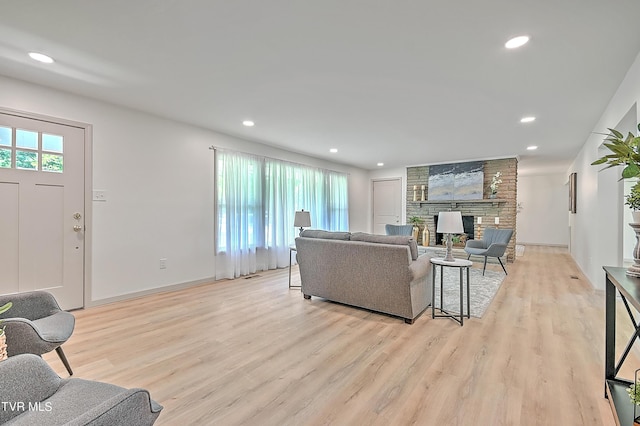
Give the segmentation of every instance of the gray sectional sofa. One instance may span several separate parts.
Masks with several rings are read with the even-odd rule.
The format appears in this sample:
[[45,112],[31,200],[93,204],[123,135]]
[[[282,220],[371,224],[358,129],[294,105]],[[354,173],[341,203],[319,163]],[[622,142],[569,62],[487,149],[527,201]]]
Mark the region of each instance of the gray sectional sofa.
[[410,324],[432,303],[432,267],[429,254],[418,257],[417,243],[411,237],[378,235],[363,233],[335,232],[316,230],[304,230],[296,240],[296,247],[303,295],[307,299],[314,296],[345,304],[363,308],[400,317]]

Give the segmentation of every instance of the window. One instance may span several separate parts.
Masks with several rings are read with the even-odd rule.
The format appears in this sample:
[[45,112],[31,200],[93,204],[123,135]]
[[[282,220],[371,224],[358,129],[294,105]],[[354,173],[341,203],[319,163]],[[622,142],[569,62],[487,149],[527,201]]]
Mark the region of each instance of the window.
[[52,172],[63,173],[63,137],[23,129],[0,126],[0,168],[12,168],[22,170]]
[[289,246],[295,239],[297,232],[293,225],[295,211],[303,209],[311,212],[312,227],[328,230],[348,230],[348,199],[346,174],[283,161],[223,150],[216,150],[217,213],[216,242],[217,253],[222,254],[225,260],[217,266],[217,278],[230,278],[268,268],[283,267],[288,265]]

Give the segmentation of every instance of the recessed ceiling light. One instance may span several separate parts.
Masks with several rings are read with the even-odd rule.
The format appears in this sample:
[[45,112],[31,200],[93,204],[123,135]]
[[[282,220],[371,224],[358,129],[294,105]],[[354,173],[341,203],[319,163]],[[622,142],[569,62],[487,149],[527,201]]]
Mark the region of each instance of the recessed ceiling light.
[[536,120],[536,117],[532,116],[526,116],[528,117],[524,117],[519,121],[522,123],[528,123],[532,122]]
[[527,43],[529,41],[529,37],[527,36],[519,36],[513,38],[509,40],[505,43],[505,47],[509,49],[512,49],[520,47]]
[[378,161],[377,166],[382,167],[380,166],[384,166],[384,163],[380,162],[379,163]]
[[250,120],[246,120],[242,122],[243,125],[247,127],[252,127],[256,124],[252,121]]
[[528,145],[527,150],[534,150],[538,149],[538,146],[529,146]]
[[334,148],[332,148],[328,151],[330,151],[330,153],[337,153],[338,151],[338,149]]
[[44,54],[35,52],[30,52],[29,55],[32,59],[43,63],[50,64],[54,62],[53,58],[50,57]]

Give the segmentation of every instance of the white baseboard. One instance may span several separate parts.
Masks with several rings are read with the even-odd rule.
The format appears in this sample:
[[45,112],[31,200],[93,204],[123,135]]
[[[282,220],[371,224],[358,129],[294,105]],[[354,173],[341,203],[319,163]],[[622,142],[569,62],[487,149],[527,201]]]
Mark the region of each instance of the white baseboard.
[[561,247],[568,248],[568,245],[566,244],[555,244],[539,243],[535,243],[521,242],[519,241],[515,244],[519,245],[530,246],[540,246],[557,247]]
[[134,299],[153,294],[161,293],[185,289],[191,287],[216,282],[215,277],[206,278],[192,281],[165,286],[122,295],[93,301],[86,305],[85,308],[99,306],[122,301]]

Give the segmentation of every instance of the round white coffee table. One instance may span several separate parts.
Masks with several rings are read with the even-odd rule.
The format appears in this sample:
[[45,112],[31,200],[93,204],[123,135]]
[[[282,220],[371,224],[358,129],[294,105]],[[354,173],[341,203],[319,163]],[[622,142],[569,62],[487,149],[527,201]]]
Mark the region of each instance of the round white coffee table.
[[[436,270],[437,266],[440,266],[440,307],[435,307],[435,300],[432,300],[432,318],[443,317],[450,318],[456,321],[463,327],[464,313],[463,305],[464,297],[464,275],[463,273],[466,268],[466,288],[467,312],[466,317],[470,319],[470,305],[469,282],[469,267],[472,266],[472,261],[461,259],[456,259],[453,261],[445,261],[444,258],[430,258],[432,265],[433,263],[432,286],[432,298],[435,293]],[[443,309],[443,267],[453,267],[459,269],[460,301],[460,308],[459,319],[458,315],[449,313]],[[435,311],[437,308],[441,313],[436,315]]]

